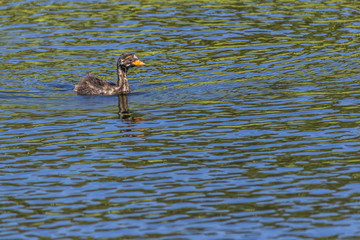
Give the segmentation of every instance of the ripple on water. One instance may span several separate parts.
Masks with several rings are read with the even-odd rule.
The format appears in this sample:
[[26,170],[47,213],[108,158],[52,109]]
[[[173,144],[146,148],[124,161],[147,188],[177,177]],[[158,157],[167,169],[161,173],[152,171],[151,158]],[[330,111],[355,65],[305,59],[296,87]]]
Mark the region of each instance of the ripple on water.
[[[0,16],[1,43],[0,122],[2,133],[0,137],[0,180],[1,190],[0,236],[5,239],[24,238],[73,238],[77,237],[147,239],[297,239],[320,238],[350,239],[359,236],[358,185],[359,120],[358,93],[358,12],[352,1],[292,2],[217,1],[210,3],[202,1],[188,2],[135,2],[91,1],[83,2],[28,0],[2,3],[1,9],[7,14]],[[108,80],[114,80],[116,57],[126,51],[134,52],[147,64],[128,73],[133,93],[127,97],[107,96],[74,96],[73,85],[87,72],[93,72]]]

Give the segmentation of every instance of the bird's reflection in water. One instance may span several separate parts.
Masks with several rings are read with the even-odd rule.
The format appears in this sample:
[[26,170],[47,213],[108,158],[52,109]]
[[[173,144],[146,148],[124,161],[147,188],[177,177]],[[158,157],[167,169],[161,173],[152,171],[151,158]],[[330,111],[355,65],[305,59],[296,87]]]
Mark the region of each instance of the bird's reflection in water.
[[122,95],[118,95],[118,104],[119,110],[118,115],[121,120],[126,123],[138,123],[144,120],[144,118],[143,117],[139,117],[133,116],[133,114],[129,111],[128,100],[128,96],[126,95],[120,94]]

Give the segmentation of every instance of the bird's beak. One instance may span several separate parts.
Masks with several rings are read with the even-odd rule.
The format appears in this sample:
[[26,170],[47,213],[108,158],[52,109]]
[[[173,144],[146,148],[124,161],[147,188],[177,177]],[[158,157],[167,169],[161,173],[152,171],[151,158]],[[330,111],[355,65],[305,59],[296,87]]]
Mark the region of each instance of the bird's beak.
[[136,66],[140,65],[144,65],[144,63],[142,61],[138,60],[131,62]]

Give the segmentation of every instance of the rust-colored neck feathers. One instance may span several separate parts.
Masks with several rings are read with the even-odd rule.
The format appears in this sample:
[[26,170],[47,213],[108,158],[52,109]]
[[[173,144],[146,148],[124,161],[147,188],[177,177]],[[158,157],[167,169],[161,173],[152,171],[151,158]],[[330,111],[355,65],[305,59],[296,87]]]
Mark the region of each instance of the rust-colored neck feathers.
[[128,69],[125,67],[118,64],[117,67],[117,71],[118,79],[117,84],[119,87],[119,92],[122,93],[130,93],[130,89],[129,84],[127,77],[127,73]]

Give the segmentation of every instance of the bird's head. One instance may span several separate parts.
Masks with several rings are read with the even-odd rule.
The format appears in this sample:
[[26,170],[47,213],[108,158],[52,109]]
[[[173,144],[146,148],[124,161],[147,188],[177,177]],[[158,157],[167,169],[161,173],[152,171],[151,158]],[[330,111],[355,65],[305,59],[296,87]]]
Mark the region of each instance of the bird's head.
[[118,60],[118,64],[117,62],[118,67],[126,68],[126,69],[140,65],[144,65],[144,63],[137,58],[135,54],[131,53],[123,53]]

